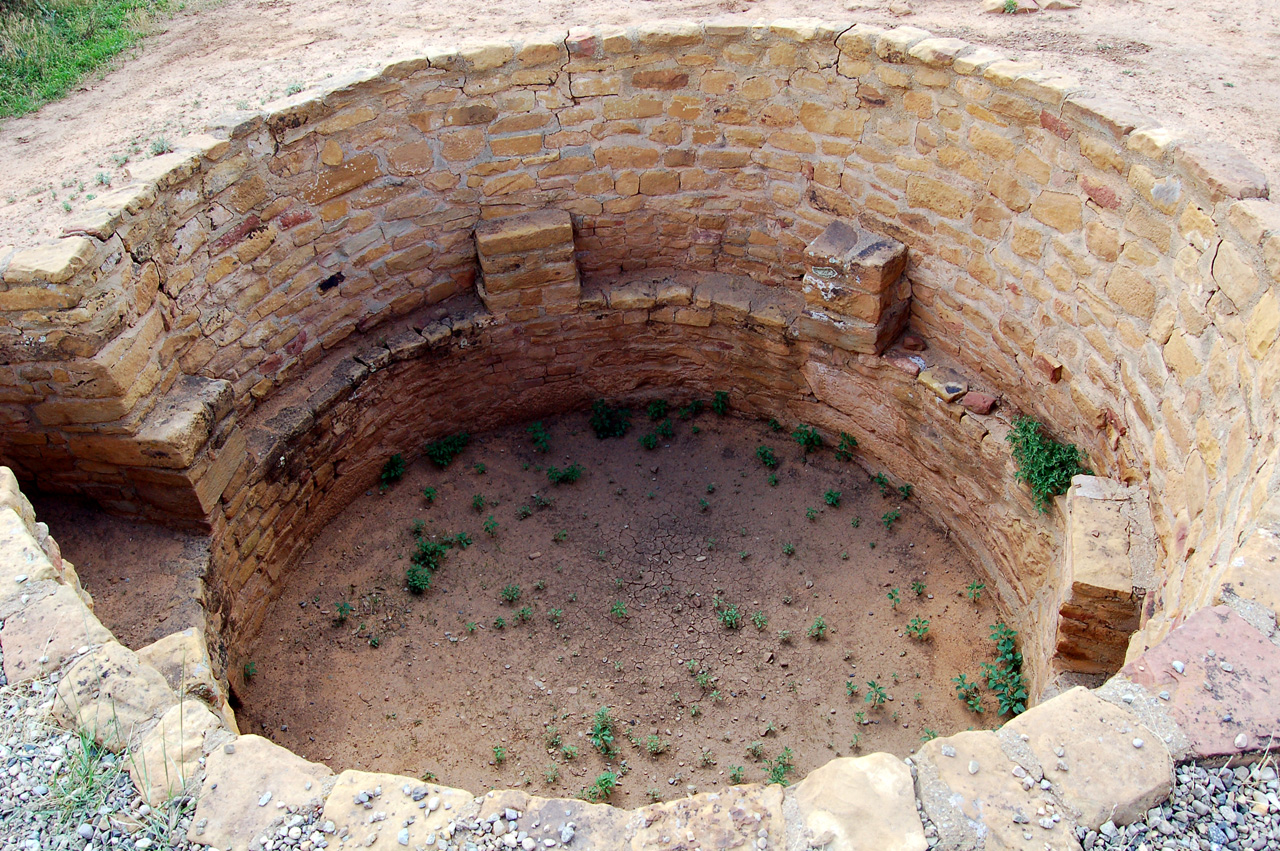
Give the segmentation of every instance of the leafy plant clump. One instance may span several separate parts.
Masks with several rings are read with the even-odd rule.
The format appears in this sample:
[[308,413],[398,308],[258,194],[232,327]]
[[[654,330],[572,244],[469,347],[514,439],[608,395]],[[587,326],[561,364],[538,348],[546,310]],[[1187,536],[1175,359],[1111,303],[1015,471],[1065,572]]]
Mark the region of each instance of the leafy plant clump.
[[718,621],[725,627],[732,630],[736,630],[742,627],[743,621],[743,617],[739,609],[736,605],[731,605],[720,609],[717,614]]
[[615,734],[616,723],[612,717],[608,706],[603,706],[594,715],[588,738],[592,745],[607,758],[611,758],[616,755]]
[[965,703],[970,710],[981,715],[984,710],[982,705],[979,684],[968,681],[965,673],[951,679],[955,686],[958,699]]
[[1033,418],[1021,416],[1014,421],[1014,427],[1005,437],[1010,444],[1014,460],[1017,467],[1016,478],[1030,487],[1040,513],[1048,513],[1054,496],[1066,493],[1075,475],[1089,475],[1093,472],[1083,464],[1084,460],[1076,445],[1059,443],[1044,433],[1043,426]]
[[659,439],[657,434],[650,432],[642,436],[638,439],[641,446],[647,450],[653,450],[657,448],[659,443]]
[[982,667],[989,689],[996,694],[999,701],[999,714],[1015,716],[1026,710],[1027,691],[1021,672],[1023,656],[1016,648],[1017,632],[1002,622],[991,626],[991,637],[997,646],[997,663],[984,663]]
[[804,450],[806,455],[813,451],[821,448],[823,444],[823,440],[821,434],[812,426],[801,424],[794,430],[792,435],[795,440]]
[[430,460],[442,469],[447,468],[454,458],[462,452],[469,443],[469,433],[463,432],[426,444],[425,452]]
[[756,457],[767,467],[771,469],[776,468],[778,464],[777,459],[773,451],[769,446],[761,445],[756,448]]
[[845,432],[841,432],[839,444],[834,452],[836,459],[842,461],[849,461],[853,459],[853,454],[858,445],[856,438]]
[[630,409],[612,407],[603,399],[595,401],[592,405],[592,411],[589,422],[598,439],[617,438],[624,436],[630,426]]
[[807,633],[810,638],[816,641],[822,640],[826,635],[828,627],[823,616],[818,616],[808,630]]
[[591,785],[584,789],[581,796],[588,801],[595,803],[608,799],[617,787],[619,777],[618,773],[611,771],[606,771],[598,775]]
[[539,421],[529,425],[526,430],[530,437],[535,450],[540,453],[546,453],[549,449],[550,434],[545,428],[543,422]]
[[924,641],[928,634],[931,620],[918,617],[913,617],[909,622],[907,626],[906,631],[910,636],[920,641]]
[[712,411],[718,415],[723,416],[727,414],[730,407],[728,391],[715,391],[713,397],[711,404]]
[[646,413],[650,420],[655,421],[663,419],[666,416],[670,406],[666,399],[657,399],[650,402],[646,407]]
[[574,463],[563,469],[552,466],[547,468],[547,476],[550,483],[556,485],[576,482],[581,476],[585,469],[579,464]]
[[831,507],[838,507],[842,497],[842,492],[833,489],[825,492],[823,496],[824,502]]
[[402,478],[406,470],[406,462],[401,454],[393,454],[384,465],[380,474],[379,488],[380,492],[385,492],[391,485]]
[[406,571],[406,584],[410,592],[421,595],[430,589],[432,577],[431,571],[423,567],[412,565]]
[[776,759],[766,761],[768,784],[777,784],[785,787],[789,783],[787,776],[795,769],[792,761],[793,753],[789,747],[785,747]]

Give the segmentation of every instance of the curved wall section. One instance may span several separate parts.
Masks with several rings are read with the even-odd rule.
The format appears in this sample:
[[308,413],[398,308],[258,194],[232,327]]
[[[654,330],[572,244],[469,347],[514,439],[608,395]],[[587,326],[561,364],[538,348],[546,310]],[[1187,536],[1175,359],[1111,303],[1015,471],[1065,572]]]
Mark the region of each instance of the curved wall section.
[[[372,478],[376,451],[403,449],[392,441],[580,402],[624,375],[647,376],[636,392],[668,379],[694,391],[741,380],[754,411],[784,406],[801,418],[857,433],[873,460],[921,482],[923,495],[1001,582],[1031,635],[1051,613],[1041,577],[1061,539],[1061,520],[1038,518],[1010,477],[999,418],[984,421],[941,404],[878,360],[850,354],[803,316],[802,249],[838,217],[908,245],[912,327],[957,369],[1084,448],[1098,473],[1149,487],[1161,585],[1148,599],[1146,643],[1219,594],[1237,550],[1260,523],[1278,523],[1275,383],[1280,372],[1280,216],[1258,171],[1219,146],[1194,142],[1050,72],[913,28],[840,27],[803,21],[764,25],[663,23],[631,30],[572,30],[566,38],[492,45],[412,59],[278,104],[270,113],[233,116],[184,149],[141,165],[132,184],[102,196],[57,245],[0,253],[0,457],[43,487],[82,491],[112,509],[212,528],[219,539],[219,599],[254,604],[306,543],[311,525]],[[477,221],[548,208],[571,214],[582,301],[514,306],[450,326],[479,276],[473,234]],[[445,398],[452,390],[420,372],[428,362],[471,389],[456,423],[441,404],[402,410],[393,381]],[[629,301],[624,275],[659,269],[684,277],[690,301],[664,290]],[[613,321],[636,326],[620,338],[603,331]],[[779,304],[754,314],[757,293]],[[552,389],[559,368],[576,384]],[[720,345],[740,360],[710,358]]]

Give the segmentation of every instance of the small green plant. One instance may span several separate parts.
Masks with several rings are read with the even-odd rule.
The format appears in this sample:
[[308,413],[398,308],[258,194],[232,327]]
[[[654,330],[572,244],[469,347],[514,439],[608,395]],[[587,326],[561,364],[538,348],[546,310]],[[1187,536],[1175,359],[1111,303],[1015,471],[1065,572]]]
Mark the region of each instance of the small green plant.
[[528,504],[522,505],[517,509],[517,517],[520,521],[526,519],[532,515],[533,510]]
[[533,611],[531,607],[527,605],[523,606],[515,612],[515,618],[518,623],[527,623],[533,618]]
[[758,762],[764,759],[764,747],[762,742],[757,740],[749,744],[746,749],[746,752],[751,759]]
[[625,408],[614,408],[603,399],[594,401],[589,422],[598,439],[619,438],[625,435],[630,426],[630,411]]
[[544,425],[540,420],[529,425],[526,430],[530,437],[535,451],[541,453],[546,453],[549,449],[550,436]]
[[473,621],[469,621],[465,623],[465,628],[468,634],[474,634],[479,627],[478,623]]
[[384,492],[394,483],[402,478],[406,470],[406,462],[401,454],[393,454],[384,465],[380,473],[379,488],[380,492]]
[[928,634],[930,626],[930,620],[921,618],[917,616],[912,618],[909,622],[906,628],[906,632],[912,637],[923,642]]
[[913,492],[913,485],[907,483],[898,487],[897,490],[902,500],[909,500]]
[[104,172],[98,172],[95,176],[95,184],[101,186],[110,187],[112,181],[111,176]]
[[546,586],[546,581],[540,578],[535,581],[534,586],[534,590],[539,591],[545,590]]
[[772,487],[776,487],[779,481],[777,475],[771,472],[767,477],[767,483]]
[[462,452],[469,443],[469,434],[463,432],[428,443],[425,448],[425,452],[429,459],[441,469],[447,468],[454,458]]
[[487,504],[486,498],[481,494],[474,494],[471,504],[473,510],[477,512],[482,512]]
[[892,486],[886,474],[882,472],[876,474],[872,477],[872,481],[878,488],[882,497],[888,497],[892,492]]
[[819,615],[807,631],[808,637],[816,641],[822,640],[825,638],[828,628],[823,616]]
[[567,529],[560,529],[555,532],[552,537],[553,542],[558,543],[562,543],[567,540],[569,534]]
[[657,434],[650,432],[640,437],[638,440],[641,446],[647,450],[653,450],[658,447],[659,441]]
[[852,528],[859,528],[863,519],[859,516],[856,516],[851,519],[850,524]]
[[710,407],[715,414],[722,416],[727,414],[730,408],[729,393],[726,391],[714,391],[713,398]]
[[503,630],[506,626],[506,622],[504,618],[499,616],[494,619],[493,625],[494,629],[499,630]]
[[757,611],[750,617],[753,624],[758,630],[762,631],[768,626],[768,618],[763,611]]
[[725,627],[731,630],[736,630],[742,627],[743,617],[736,605],[725,607],[718,612],[717,617],[720,623]]
[[663,740],[658,735],[649,735],[645,741],[645,750],[652,756],[658,756],[666,752],[669,748],[669,743]]
[[669,439],[674,436],[674,425],[671,419],[668,418],[661,421],[655,429],[657,436],[664,439]]
[[560,623],[563,616],[563,610],[559,608],[553,608],[548,611],[548,617],[552,623],[557,625]]
[[984,711],[981,703],[980,686],[976,683],[970,682],[964,673],[952,678],[958,699],[965,703],[971,711],[980,714]]
[[487,470],[487,466],[482,462],[475,462],[472,467],[474,471],[477,475],[482,475],[486,474]]
[[1004,0],[1002,9],[1005,14],[1017,14],[1019,6],[1018,0]]
[[782,550],[783,554],[789,557],[795,554],[796,548],[793,543],[787,542],[782,545]]
[[1042,425],[1033,418],[1021,416],[1014,420],[1014,428],[1005,436],[1012,448],[1017,480],[1029,485],[1040,513],[1048,513],[1054,497],[1067,492],[1074,475],[1090,475],[1092,471],[1084,465],[1082,455],[1074,444],[1059,443],[1045,434]]
[[890,589],[886,595],[891,604],[891,608],[896,611],[900,601],[900,592],[898,588],[895,587]]
[[873,680],[867,682],[867,693],[864,698],[865,702],[873,707],[880,707],[888,698],[888,694],[884,687],[881,686]]
[[646,408],[646,413],[651,421],[657,421],[662,419],[666,416],[670,406],[668,402],[664,399],[655,399],[648,404]]
[[606,800],[610,797],[617,787],[619,776],[616,772],[606,771],[598,775],[591,785],[584,790],[583,796],[586,800],[596,803]]
[[437,489],[433,487],[426,487],[423,492],[423,496],[429,504],[433,504],[438,495]]
[[464,550],[470,546],[473,542],[471,537],[468,533],[462,532],[458,532],[452,539],[452,545]]
[[938,737],[938,732],[930,728],[924,728],[924,729],[920,738],[922,742],[930,742]]
[[860,690],[860,686],[852,680],[846,680],[846,693],[849,698],[856,697]]
[[770,447],[763,445],[759,445],[756,450],[756,457],[768,468],[772,469],[777,467],[778,462],[774,453]]
[[966,597],[976,604],[980,602],[982,594],[985,589],[985,584],[979,582],[973,581],[966,586]]
[[715,765],[716,761],[714,755],[710,749],[705,748],[701,750],[699,757],[699,765],[702,767],[710,767]]
[[341,601],[336,604],[335,609],[334,619],[337,624],[342,624],[346,622],[353,610],[352,605],[346,601]]
[[432,578],[432,572],[427,568],[415,564],[406,569],[406,586],[411,593],[420,595],[430,589]]
[[152,156],[158,156],[174,151],[173,147],[171,143],[165,136],[161,135],[152,140],[149,150]]
[[244,678],[247,680],[252,680],[258,673],[256,662],[250,661],[244,664],[243,668]]
[[559,781],[560,775],[558,767],[552,762],[544,771],[544,780],[548,785],[552,785]]
[[780,421],[775,418],[770,418],[767,424],[768,424],[769,428],[775,432],[779,432],[783,430],[784,427]]
[[781,753],[774,760],[766,762],[767,772],[767,783],[787,786],[789,782],[786,777],[795,769],[792,761],[793,753],[789,747],[784,747]]
[[782,643],[787,644],[791,643],[792,635],[791,630],[782,630],[777,633],[778,640]]
[[521,596],[522,590],[520,586],[515,584],[508,584],[503,587],[500,592],[500,596],[503,601],[509,604],[513,604],[519,600]]
[[921,596],[926,592],[926,584],[918,580],[911,583],[911,588],[916,596]]
[[552,466],[549,466],[546,471],[549,482],[553,485],[557,485],[576,482],[581,476],[584,470],[580,464],[574,463],[563,469]]
[[381,638],[375,635],[370,635],[368,639],[368,643],[371,648],[378,648],[381,642]]
[[415,543],[415,550],[411,555],[410,560],[413,566],[433,572],[438,569],[446,556],[451,545],[447,542],[436,542],[419,535]]
[[695,417],[702,412],[705,403],[702,400],[696,399],[691,401],[688,405],[678,411],[678,415],[681,420],[687,420]]
[[897,507],[886,512],[882,517],[882,522],[886,529],[887,530],[891,530],[894,523],[900,519],[901,513]]
[[991,637],[997,646],[997,660],[995,664],[985,662],[982,667],[988,686],[997,696],[999,703],[999,714],[1015,716],[1026,710],[1027,691],[1021,672],[1023,656],[1016,648],[1017,632],[1002,622],[991,626]]
[[824,502],[831,507],[838,507],[841,501],[842,496],[842,492],[832,489],[828,489],[823,496]]
[[813,451],[821,448],[823,444],[823,439],[815,427],[807,425],[801,424],[792,433],[793,439],[803,448],[806,455]]
[[820,512],[815,508],[809,506],[806,510],[806,518],[811,522],[815,522]]
[[745,775],[745,770],[743,766],[739,765],[731,765],[729,768],[729,780],[732,785],[737,785],[743,782]]
[[854,453],[858,445],[858,441],[851,435],[842,431],[840,434],[840,441],[834,453],[837,460],[844,461],[849,461],[853,459]]
[[495,765],[500,766],[505,762],[508,756],[507,748],[502,745],[494,745],[492,749],[493,755],[493,761]]
[[594,715],[588,738],[592,745],[607,758],[611,758],[616,754],[615,737],[615,722],[612,717],[608,706],[603,706]]
[[628,617],[627,609],[624,603],[620,600],[615,600],[611,605],[609,609],[609,614],[612,616],[621,620]]

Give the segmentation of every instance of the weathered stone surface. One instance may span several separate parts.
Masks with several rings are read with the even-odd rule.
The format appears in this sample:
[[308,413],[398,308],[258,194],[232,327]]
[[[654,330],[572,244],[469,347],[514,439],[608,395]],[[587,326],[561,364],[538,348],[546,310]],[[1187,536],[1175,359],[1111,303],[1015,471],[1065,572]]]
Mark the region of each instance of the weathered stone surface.
[[169,709],[128,754],[125,764],[137,788],[152,807],[161,806],[172,797],[185,791],[192,791],[198,779],[207,735],[220,729],[219,719],[200,700],[185,700]]
[[34,509],[25,495],[21,491],[16,477],[10,467],[0,466],[0,510],[10,508],[17,514],[23,524],[29,530],[33,528],[36,521]]
[[1265,521],[1246,538],[1231,556],[1227,568],[1220,581],[1220,592],[1218,602],[1228,602],[1235,607],[1241,601],[1269,610],[1272,628],[1280,605],[1280,521]]
[[4,282],[14,284],[41,282],[60,284],[68,281],[88,263],[96,248],[92,240],[80,236],[61,239],[56,242],[20,251],[13,256],[3,274]]
[[1074,825],[1069,813],[1059,812],[1060,820],[1046,829],[1037,824],[1040,809],[1050,814],[1058,808],[1055,797],[1032,783],[1027,789],[1012,772],[1016,764],[1003,752],[998,734],[988,731],[972,731],[933,740],[924,744],[916,756],[917,772],[916,791],[926,814],[938,829],[944,848],[1047,849],[1051,851],[1078,851],[1079,845],[1074,836]]
[[843,221],[838,220],[831,223],[805,250],[805,260],[808,272],[818,280],[832,286],[848,285],[865,292],[880,293],[893,286],[905,270],[907,259],[907,247],[897,241],[876,235]]
[[66,661],[89,647],[113,641],[113,636],[86,606],[74,588],[61,584],[52,594],[32,602],[20,613],[6,619],[0,633],[0,646],[4,648],[3,662],[5,675],[10,683],[19,683],[59,669]]
[[479,250],[484,254],[492,256],[521,253],[573,242],[573,230],[569,213],[557,210],[546,210],[482,222],[476,226],[476,239]]
[[[1007,723],[1003,729],[1017,735],[1026,735],[1028,744],[1060,799],[1075,812],[1077,823],[1094,830],[1108,819],[1121,826],[1145,818],[1146,810],[1168,797],[1173,782],[1173,763],[1169,752],[1153,733],[1141,725],[1135,717],[1078,686],[1026,711]],[[1144,748],[1132,747],[1133,738],[1144,738]],[[1067,770],[1057,768],[1060,758]],[[1058,749],[1065,751],[1065,756],[1057,756]]]
[[990,414],[995,407],[998,399],[993,395],[981,392],[969,391],[960,400],[960,404],[969,411],[982,415]]
[[[1272,737],[1280,737],[1280,695],[1275,694],[1280,680],[1280,649],[1225,605],[1198,610],[1173,630],[1163,641],[1126,665],[1120,673],[1151,691],[1169,691],[1169,711],[1191,742],[1191,758],[1219,757],[1265,748]],[[1237,737],[1244,735],[1244,747],[1236,746]],[[1173,662],[1179,662],[1184,672],[1178,673]]]
[[[412,824],[407,825],[409,847],[425,846],[428,836],[437,833],[452,820],[457,818],[460,810],[472,802],[472,794],[466,791],[422,782],[410,777],[348,770],[339,775],[325,800],[321,818],[334,821],[339,835],[346,829],[363,847],[378,851],[393,851],[402,846],[398,835],[407,820],[412,819]],[[368,797],[375,811],[385,813],[387,819],[369,824],[370,809],[355,800],[362,793]],[[425,805],[433,798],[439,798],[439,808],[430,812]],[[375,796],[374,791],[381,788],[381,796]]]
[[219,709],[225,701],[220,687],[214,675],[204,635],[199,629],[191,627],[184,630],[173,633],[137,651],[138,658],[161,674],[172,690],[181,695],[198,698],[214,709]]
[[58,573],[29,530],[23,519],[13,507],[0,507],[0,603],[20,598],[26,587],[42,581],[59,581]]
[[333,774],[327,767],[307,761],[259,736],[247,735],[216,749],[206,759],[206,770],[188,839],[226,851],[247,851],[260,836],[269,835],[273,825],[301,809],[320,806]]
[[177,703],[176,696],[158,672],[141,662],[134,652],[112,641],[92,650],[68,670],[59,684],[54,710],[55,717],[69,729],[86,731],[100,745],[117,753],[144,735],[164,712]]
[[964,377],[954,370],[942,367],[935,367],[924,370],[917,375],[917,380],[945,402],[951,402],[967,393],[968,385]]
[[888,754],[877,753],[865,757],[834,759],[809,774],[798,784],[788,789],[786,795],[798,805],[801,818],[809,833],[809,847],[822,847],[837,851],[859,851],[863,849],[881,849],[885,851],[924,851],[927,844],[915,804],[914,788],[910,770],[902,761]]
[[[779,786],[754,784],[728,787],[712,792],[655,804],[636,810],[636,818],[627,826],[635,829],[627,846],[632,851],[645,851],[670,846],[672,836],[695,837],[701,846],[713,848],[728,848],[741,842],[745,834],[755,839],[763,838],[769,848],[782,848],[787,834],[783,811],[783,789]],[[761,819],[757,822],[753,816],[758,814]]]

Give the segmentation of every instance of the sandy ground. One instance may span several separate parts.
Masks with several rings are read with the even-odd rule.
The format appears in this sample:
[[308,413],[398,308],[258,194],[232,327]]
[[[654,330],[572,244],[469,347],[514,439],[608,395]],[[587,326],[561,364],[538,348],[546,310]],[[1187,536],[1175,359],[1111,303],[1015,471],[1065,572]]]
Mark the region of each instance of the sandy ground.
[[161,136],[171,142],[202,129],[211,118],[236,108],[258,107],[282,96],[289,87],[320,83],[325,77],[428,49],[534,31],[561,32],[580,24],[630,24],[649,19],[730,16],[748,20],[807,15],[837,21],[904,24],[998,46],[1013,56],[1071,72],[1093,89],[1118,93],[1155,118],[1237,146],[1263,167],[1274,184],[1280,171],[1280,4],[1272,0],[1155,0],[1085,0],[1082,9],[1013,16],[981,13],[978,0],[912,0],[915,9],[905,17],[889,14],[887,1],[853,0],[681,2],[674,0],[497,0],[461,7],[451,0],[228,0],[180,11],[115,70],[32,116],[5,121],[0,129],[4,166],[0,171],[0,252],[6,244],[29,245],[55,237],[65,216],[106,181],[125,181],[126,160],[149,156],[151,143]]
[[[388,492],[368,491],[328,527],[289,576],[260,636],[234,666],[252,664],[255,675],[237,691],[239,725],[333,767],[425,775],[475,791],[527,784],[541,794],[574,795],[606,769],[626,771],[613,801],[630,806],[724,784],[737,764],[748,782],[764,780],[767,760],[792,749],[795,780],[837,755],[887,751],[906,757],[926,736],[997,724],[996,699],[984,688],[985,713],[976,715],[957,699],[951,678],[963,672],[973,681],[994,652],[988,628],[1002,617],[989,593],[971,602],[964,589],[979,576],[913,497],[885,496],[857,463],[836,460],[830,447],[806,457],[789,435],[759,423],[704,414],[692,422],[675,420],[673,437],[646,451],[636,437],[654,426],[640,414],[624,439],[598,441],[579,412],[545,422],[553,438],[550,454],[536,454],[522,425],[481,436],[443,472],[422,459]],[[415,596],[404,587],[416,520],[437,540],[466,533],[472,543],[450,552],[426,593]],[[592,716],[604,705],[617,723],[618,756],[608,761],[587,740]],[[575,484],[550,487],[543,466],[578,463],[586,470]],[[761,444],[777,452],[776,485],[754,453]],[[879,708],[866,703],[871,680],[892,698]],[[930,622],[925,641],[905,634],[914,617]],[[736,606],[742,621],[735,630],[716,615]],[[821,641],[805,635],[820,615],[829,630]],[[894,509],[902,515],[887,531],[881,517]],[[353,611],[339,624],[336,604],[346,601]],[[841,492],[838,506],[825,504],[828,489]],[[554,501],[540,509],[533,492]]]

